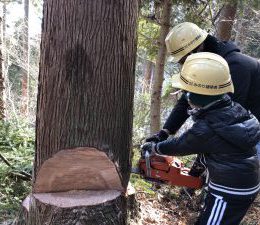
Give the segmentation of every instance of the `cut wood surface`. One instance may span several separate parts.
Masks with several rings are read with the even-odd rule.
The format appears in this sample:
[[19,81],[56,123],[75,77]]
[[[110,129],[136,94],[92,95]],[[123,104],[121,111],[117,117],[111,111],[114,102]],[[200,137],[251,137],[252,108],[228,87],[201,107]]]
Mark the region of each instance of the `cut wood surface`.
[[[98,225],[102,224],[111,225],[119,225],[126,224],[126,220],[127,216],[126,212],[122,211],[126,204],[124,197],[120,191],[114,190],[87,191],[77,190],[79,191],[74,191],[54,193],[42,193],[32,194],[28,197],[29,209],[28,217],[27,212],[16,219],[15,225],[87,225]],[[25,216],[27,222],[25,222]]]
[[26,198],[29,204],[30,204],[30,200],[32,196],[40,202],[44,204],[49,205],[56,206],[62,208],[71,208],[81,206],[92,206],[101,204],[112,201],[118,197],[122,194],[120,191],[114,190],[86,191],[83,190],[79,191],[58,192],[54,193],[41,193],[33,194],[29,196]]
[[22,207],[28,212],[29,212],[30,202],[30,195],[29,195],[23,200],[22,205]]
[[121,182],[115,166],[105,153],[94,148],[84,147],[80,147],[80,148],[61,150],[51,158],[44,162],[37,175],[33,190],[34,193],[63,192],[73,190],[116,190],[123,191]]

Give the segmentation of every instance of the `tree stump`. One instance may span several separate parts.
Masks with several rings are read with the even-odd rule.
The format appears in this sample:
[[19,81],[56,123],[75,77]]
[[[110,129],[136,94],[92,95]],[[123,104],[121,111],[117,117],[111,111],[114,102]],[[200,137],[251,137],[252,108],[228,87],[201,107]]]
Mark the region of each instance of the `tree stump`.
[[[23,208],[20,217],[15,223],[17,225],[93,225],[107,225],[126,224],[128,220],[132,220],[138,215],[137,204],[135,200],[135,192],[133,187],[129,186],[126,195],[125,193],[115,166],[105,153],[94,148],[82,147],[73,149],[61,150],[51,158],[44,162],[36,178],[33,188],[33,193],[26,198],[23,202]],[[130,210],[127,216],[126,205],[129,207]]]

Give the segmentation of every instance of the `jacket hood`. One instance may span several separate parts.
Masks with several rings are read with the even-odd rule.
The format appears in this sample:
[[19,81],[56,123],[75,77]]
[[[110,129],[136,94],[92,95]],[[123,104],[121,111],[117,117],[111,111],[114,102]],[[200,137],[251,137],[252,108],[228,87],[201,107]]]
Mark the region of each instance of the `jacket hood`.
[[229,53],[234,52],[240,52],[240,50],[233,42],[229,41],[221,41],[219,40],[215,37],[209,34],[204,42],[204,51],[211,52],[219,55],[225,58]]
[[219,55],[220,55],[225,58],[229,53],[234,52],[240,52],[240,48],[239,50],[238,46],[234,45],[236,44],[230,41],[226,42],[221,42],[219,43],[221,47],[219,49]]
[[231,101],[230,97],[226,96],[224,98],[211,107],[207,109],[207,111],[202,114],[208,125],[218,136],[231,144],[241,149],[246,150],[250,149],[256,145],[260,140],[260,125],[257,119],[240,105],[237,103]]

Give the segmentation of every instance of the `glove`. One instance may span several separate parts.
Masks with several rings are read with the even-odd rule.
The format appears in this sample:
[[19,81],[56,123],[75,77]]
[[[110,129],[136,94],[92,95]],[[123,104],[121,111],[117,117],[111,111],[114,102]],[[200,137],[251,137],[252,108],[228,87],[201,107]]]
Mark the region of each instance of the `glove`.
[[152,136],[147,138],[145,141],[148,142],[152,142],[156,143],[161,142],[165,140],[169,137],[169,135],[165,130],[161,130],[156,134],[152,135]]
[[195,177],[199,177],[204,173],[205,169],[205,168],[201,163],[199,160],[199,156],[198,155],[194,162],[188,174]]
[[147,152],[151,155],[153,155],[157,152],[155,151],[156,147],[156,144],[151,142],[148,142],[144,143],[141,147],[141,156],[144,157],[145,157],[145,153]]

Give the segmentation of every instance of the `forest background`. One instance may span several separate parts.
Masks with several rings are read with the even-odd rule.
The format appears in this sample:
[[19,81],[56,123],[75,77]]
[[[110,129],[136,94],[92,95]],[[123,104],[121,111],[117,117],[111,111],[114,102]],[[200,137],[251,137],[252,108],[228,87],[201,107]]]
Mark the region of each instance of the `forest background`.
[[[148,1],[142,0],[140,4],[138,24],[138,44],[135,77],[134,115],[133,134],[133,140],[134,152],[138,152],[140,146],[145,137],[159,130],[179,97],[177,92],[171,87],[171,77],[179,71],[179,65],[167,62],[167,55],[164,42],[165,37],[169,29],[180,22],[191,21],[223,40],[230,40],[235,41],[244,53],[254,57],[260,59],[260,0],[225,1],[219,0],[179,0],[171,1],[168,15],[160,0]],[[9,1],[1,1],[0,48],[1,63],[0,68],[0,167],[0,222],[12,221],[20,207],[21,202],[30,191],[30,183],[34,153],[35,127],[35,121],[40,52],[42,8],[42,0],[23,0]],[[154,198],[155,192],[151,184],[144,181],[136,176],[132,176],[131,180],[137,190],[144,193],[150,198]],[[193,156],[182,159],[189,166]],[[176,198],[177,189],[171,191],[171,198]],[[189,120],[183,127],[181,132],[189,127],[191,122]],[[251,224],[258,224],[255,219]],[[134,161],[139,157],[135,154]]]

